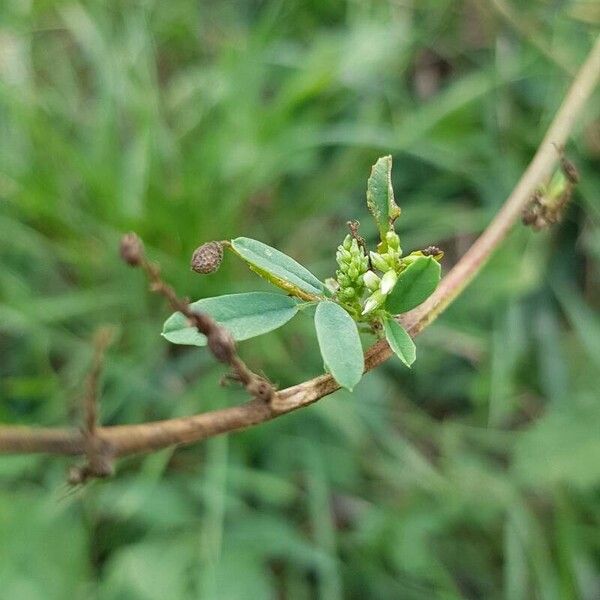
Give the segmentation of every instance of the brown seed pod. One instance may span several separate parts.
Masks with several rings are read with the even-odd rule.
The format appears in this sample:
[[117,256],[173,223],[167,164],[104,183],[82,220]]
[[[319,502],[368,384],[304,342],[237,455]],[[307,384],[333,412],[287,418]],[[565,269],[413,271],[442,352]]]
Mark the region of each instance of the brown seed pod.
[[212,273],[218,270],[223,258],[223,245],[219,242],[214,241],[203,244],[194,251],[191,261],[191,269],[196,272],[202,274]]
[[444,255],[444,252],[436,246],[433,245],[426,248],[422,251],[423,256],[429,256],[433,257],[436,261],[440,262]]

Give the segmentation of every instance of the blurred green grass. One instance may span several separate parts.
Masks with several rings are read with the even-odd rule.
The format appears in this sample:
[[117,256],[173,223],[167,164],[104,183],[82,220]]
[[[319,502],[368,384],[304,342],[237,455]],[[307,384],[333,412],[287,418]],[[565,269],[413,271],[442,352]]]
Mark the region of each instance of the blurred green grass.
[[[44,425],[77,424],[77,399],[91,355],[91,333],[103,322],[119,325],[119,337],[107,360],[102,402],[103,423],[121,424],[188,414],[243,401],[242,392],[217,386],[222,371],[204,351],[171,347],[158,336],[168,308],[149,294],[143,277],[120,263],[115,248],[123,230],[139,231],[170,282],[192,298],[256,289],[265,285],[229,259],[216,275],[198,279],[187,270],[190,253],[201,242],[244,234],[277,246],[325,278],[334,270],[334,252],[349,218],[362,219],[364,236],[375,236],[364,206],[365,179],[377,155],[393,153],[395,192],[404,212],[399,224],[404,249],[436,243],[446,249],[446,269],[459,257],[496,211],[526,165],[599,27],[597,6],[590,2],[355,1],[263,2],[3,0],[0,17],[0,422]],[[33,599],[342,598],[417,598],[594,599],[600,597],[600,376],[599,261],[600,105],[597,94],[567,151],[583,175],[565,222],[551,233],[516,230],[473,285],[418,342],[419,359],[411,371],[391,362],[366,376],[353,395],[340,392],[310,408],[240,434],[120,462],[117,477],[65,497],[66,460],[49,457],[2,457],[0,464],[0,598]],[[284,387],[322,372],[310,321],[298,319],[279,331],[241,344],[242,357]]]

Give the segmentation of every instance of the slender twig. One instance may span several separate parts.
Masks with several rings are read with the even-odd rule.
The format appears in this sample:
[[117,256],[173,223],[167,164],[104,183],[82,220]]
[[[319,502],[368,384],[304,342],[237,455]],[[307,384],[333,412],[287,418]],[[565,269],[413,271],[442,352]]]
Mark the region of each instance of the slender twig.
[[[579,72],[530,164],[499,212],[483,233],[442,281],[434,294],[421,306],[403,316],[401,320],[413,337],[434,321],[473,279],[516,222],[536,189],[549,175],[559,159],[555,145],[562,148],[600,78],[600,36]],[[306,406],[335,391],[339,387],[330,375],[323,375],[278,392],[271,403],[255,399],[242,405],[197,415],[144,424],[98,428],[97,434],[110,443],[117,456],[156,450],[170,445],[192,443],[218,434],[235,431],[264,422],[283,414]],[[0,452],[11,453],[43,452],[57,454],[81,454],[85,452],[85,441],[81,433],[66,429],[41,429],[22,427],[0,427]],[[386,342],[380,341],[368,350],[365,357],[365,371],[371,370],[390,357],[391,351]]]
[[113,338],[113,330],[109,327],[101,327],[94,336],[94,354],[91,367],[86,380],[85,393],[83,397],[83,409],[84,415],[82,432],[84,443],[84,453],[87,460],[85,464],[71,468],[68,479],[71,484],[84,484],[89,478],[110,476],[113,472],[113,460],[114,456],[111,446],[98,435],[98,388],[104,362],[104,355]]
[[206,336],[208,347],[217,360],[230,365],[232,372],[230,378],[240,382],[252,396],[263,401],[272,402],[275,392],[274,386],[264,378],[252,372],[237,354],[234,339],[228,330],[218,324],[208,314],[193,310],[186,299],[179,298],[174,289],[162,280],[159,266],[146,258],[142,242],[135,233],[129,233],[122,238],[120,251],[122,259],[133,267],[139,267],[143,269],[151,283],[151,291],[163,296],[174,310],[183,314],[194,327],[202,334]]

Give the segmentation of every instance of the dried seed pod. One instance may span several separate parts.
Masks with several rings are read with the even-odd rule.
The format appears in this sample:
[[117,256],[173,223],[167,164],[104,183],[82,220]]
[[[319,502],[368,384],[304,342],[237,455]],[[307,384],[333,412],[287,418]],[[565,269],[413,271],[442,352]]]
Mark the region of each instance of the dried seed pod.
[[444,255],[444,253],[441,249],[436,246],[431,245],[433,246],[429,246],[422,251],[423,256],[432,256],[436,261],[440,262]]
[[191,269],[196,272],[202,274],[212,273],[218,270],[223,258],[223,245],[219,242],[214,241],[203,244],[194,251],[191,261]]

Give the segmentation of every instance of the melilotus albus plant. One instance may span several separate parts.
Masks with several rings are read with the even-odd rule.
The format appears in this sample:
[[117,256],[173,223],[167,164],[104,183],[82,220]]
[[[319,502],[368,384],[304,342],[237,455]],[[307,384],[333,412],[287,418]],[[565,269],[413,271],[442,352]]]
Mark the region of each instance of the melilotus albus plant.
[[[249,268],[285,292],[238,294],[203,299],[191,305],[161,278],[159,265],[147,259],[142,241],[132,232],[121,238],[120,257],[128,264],[145,272],[153,292],[163,295],[175,312],[164,325],[163,336],[173,343],[207,346],[217,361],[229,366],[228,380],[239,381],[251,398],[245,403],[192,415],[136,424],[103,426],[98,423],[99,378],[104,354],[110,336],[105,333],[96,336],[94,357],[83,397],[83,421],[81,429],[62,427],[41,428],[15,425],[0,425],[0,453],[40,453],[83,456],[86,462],[72,469],[68,480],[77,485],[91,478],[111,475],[117,458],[200,440],[254,426],[316,402],[342,386],[352,390],[364,372],[373,369],[395,354],[408,366],[416,359],[413,339],[434,322],[473,280],[519,219],[536,230],[560,222],[579,175],[564,155],[563,148],[594,90],[600,77],[600,40],[599,36],[578,72],[533,158],[498,213],[463,256],[455,263],[439,284],[441,251],[433,247],[403,255],[395,226],[401,211],[395,202],[391,185],[391,156],[378,159],[367,184],[367,204],[377,224],[379,239],[374,250],[368,251],[353,222],[350,233],[338,247],[336,276],[322,281],[293,259],[261,242],[245,238],[205,244],[195,251],[191,266],[201,274],[216,271],[226,248],[244,261]],[[318,340],[327,373],[280,390],[264,376],[254,373],[237,354],[236,343],[282,326],[300,311],[312,311]],[[359,329],[380,338],[362,354]],[[554,171],[560,161],[561,172]]]
[[[401,211],[395,200],[391,180],[392,156],[385,156],[376,161],[368,180],[366,198],[368,208],[376,222],[379,238],[376,248],[370,251],[358,233],[357,222],[350,223],[352,231],[337,248],[335,276],[321,281],[306,268],[287,255],[257,240],[241,237],[226,242],[210,242],[198,248],[192,257],[192,268],[201,274],[217,271],[222,260],[224,247],[243,260],[251,270],[286,293],[250,292],[201,299],[190,306],[191,310],[207,314],[232,334],[234,340],[240,341],[266,333],[283,325],[300,312],[312,309],[316,333],[325,368],[340,385],[350,390],[360,381],[364,370],[364,359],[359,330],[385,338],[399,359],[410,368],[416,356],[415,343],[394,317],[415,308],[433,293],[440,279],[440,263],[443,253],[434,246],[404,255],[395,228]],[[205,346],[208,340],[182,313],[176,312],[165,322],[162,335],[175,344]]]

